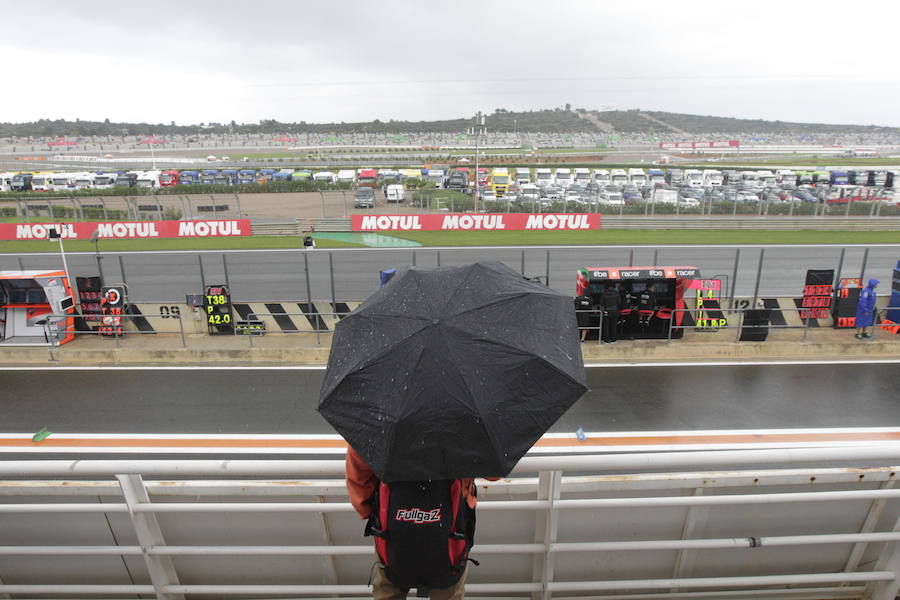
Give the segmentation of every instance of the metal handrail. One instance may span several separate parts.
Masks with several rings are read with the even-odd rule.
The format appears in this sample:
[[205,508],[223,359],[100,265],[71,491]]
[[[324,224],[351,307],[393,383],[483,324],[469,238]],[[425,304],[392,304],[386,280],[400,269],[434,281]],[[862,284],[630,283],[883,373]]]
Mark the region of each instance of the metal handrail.
[[[471,593],[533,592],[548,600],[555,592],[687,588],[759,588],[765,586],[865,583],[872,587],[850,586],[815,588],[821,598],[859,598],[867,590],[873,600],[892,600],[899,585],[900,529],[874,531],[875,522],[852,532],[828,532],[756,536],[753,527],[738,529],[733,537],[697,537],[560,541],[554,527],[537,535],[534,542],[477,544],[474,555],[529,555],[549,568],[536,570],[533,580],[466,584]],[[838,446],[783,450],[687,452],[656,453],[646,461],[634,455],[615,466],[607,455],[525,458],[514,473],[538,473],[537,499],[507,500],[516,478],[482,484],[487,488],[498,487],[498,494],[486,494],[479,503],[479,511],[535,513],[538,521],[558,519],[561,512],[621,508],[653,510],[662,507],[701,507],[873,501],[884,502],[900,499],[900,490],[888,487],[806,491],[793,491],[804,480],[810,487],[822,470],[803,471],[776,482],[755,471],[726,471],[719,467],[838,461],[862,464],[875,460],[900,464],[900,443],[879,448]],[[99,513],[130,516],[135,529],[137,545],[52,545],[0,546],[0,556],[143,556],[148,564],[178,556],[288,556],[307,557],[372,556],[371,544],[336,545],[326,539],[325,544],[229,545],[167,544],[155,521],[160,513],[293,513],[355,519],[355,511],[345,497],[327,503],[310,496],[303,501],[272,502],[251,500],[240,502],[197,501],[190,488],[179,492],[191,501],[154,501],[147,492],[154,484],[137,475],[174,475],[184,482],[183,476],[226,476],[238,495],[253,494],[252,482],[232,478],[243,473],[250,476],[343,474],[344,461],[147,461],[0,461],[0,477],[40,477],[40,485],[26,495],[55,494],[48,476],[64,476],[67,490],[93,486],[95,482],[70,479],[89,475],[116,476],[122,501],[87,503],[0,503],[0,514]],[[847,546],[864,549],[876,543],[880,558],[869,567],[854,563],[842,571],[689,577],[677,574],[669,578],[591,580],[587,578],[561,580],[553,576],[552,562],[561,555],[577,553],[688,551],[719,549],[750,552],[759,547]],[[177,570],[149,569],[151,584],[0,584],[0,593],[43,594],[155,593],[162,598],[184,593],[230,596],[254,593],[355,595],[370,592],[366,585],[339,583],[260,585],[208,584],[196,580],[187,586],[167,577]],[[603,488],[597,477],[562,477],[562,472],[618,470],[625,463],[653,472],[662,485],[656,495],[623,495]],[[667,491],[690,489],[698,476],[715,489],[717,478],[738,477],[751,493],[692,495]],[[668,467],[681,468],[697,464],[700,455],[706,458],[699,463],[713,468],[714,474],[657,472]],[[867,485],[856,469],[829,468],[828,472],[842,472],[840,483]],[[898,467],[881,467],[865,471],[892,479]],[[554,480],[559,482],[551,497],[541,496],[541,490]],[[785,486],[792,491],[757,492],[760,486]],[[534,486],[518,489],[516,496],[533,496]],[[292,481],[280,484],[306,487],[316,481]],[[786,596],[810,589],[801,587],[785,592]],[[605,495],[580,498],[591,491]],[[30,483],[17,481],[16,489]]]

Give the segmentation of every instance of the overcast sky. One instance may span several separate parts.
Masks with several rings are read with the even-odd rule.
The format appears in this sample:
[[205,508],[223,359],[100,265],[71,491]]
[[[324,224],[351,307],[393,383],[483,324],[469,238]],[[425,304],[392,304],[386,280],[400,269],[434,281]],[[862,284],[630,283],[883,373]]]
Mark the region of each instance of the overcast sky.
[[46,0],[40,3],[5,2],[0,63],[6,66],[0,121],[27,121],[46,118],[189,123],[275,120],[317,122],[401,119],[424,120],[471,116],[476,110],[549,108],[569,104],[590,109],[608,106],[763,119],[900,126],[900,66],[896,61],[900,2],[737,2],[672,0],[623,3],[584,1],[482,0],[441,3],[425,0],[314,2],[259,0],[105,2],[84,0]]

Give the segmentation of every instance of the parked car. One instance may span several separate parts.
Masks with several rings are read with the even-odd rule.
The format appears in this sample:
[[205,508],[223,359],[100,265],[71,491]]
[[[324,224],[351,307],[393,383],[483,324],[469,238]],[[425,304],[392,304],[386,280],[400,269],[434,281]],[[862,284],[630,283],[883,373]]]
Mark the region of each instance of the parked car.
[[354,190],[354,208],[375,208],[375,198],[374,189],[370,187],[361,187]]

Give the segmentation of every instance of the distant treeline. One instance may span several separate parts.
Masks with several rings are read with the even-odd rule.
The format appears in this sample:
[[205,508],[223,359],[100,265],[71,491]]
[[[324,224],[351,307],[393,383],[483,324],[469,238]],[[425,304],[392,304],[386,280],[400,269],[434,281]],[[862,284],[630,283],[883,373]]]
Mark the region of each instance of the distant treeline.
[[[500,108],[486,115],[485,125],[490,132],[573,133],[602,133],[593,123],[579,117],[579,113],[590,112],[600,120],[611,125],[619,133],[672,134],[675,128],[691,134],[725,133],[734,134],[845,134],[900,133],[900,128],[851,125],[840,125],[757,120],[637,110],[591,111],[567,105],[559,108],[515,112]],[[189,125],[120,122],[47,119],[24,123],[0,123],[0,137],[59,137],[178,135],[191,136],[206,134],[335,134],[382,134],[441,133],[465,135],[473,126],[472,117],[437,121],[399,121],[395,120],[347,123],[282,122],[267,118],[257,123],[202,123]]]
[[[290,123],[269,119],[262,120],[258,123],[204,123],[188,125],[179,125],[175,123],[118,123],[109,121],[55,120],[44,119],[26,123],[0,123],[0,137],[113,136],[157,135],[240,134],[312,133],[317,134],[368,133],[397,134],[423,132],[446,133],[465,133],[473,126],[474,117],[438,121],[379,121],[348,123],[308,123],[304,121]],[[563,109],[550,109],[522,112],[510,112],[503,109],[486,116],[486,126],[489,131],[508,131],[560,133],[571,132],[597,132],[596,128],[589,122],[579,118],[576,113]]]

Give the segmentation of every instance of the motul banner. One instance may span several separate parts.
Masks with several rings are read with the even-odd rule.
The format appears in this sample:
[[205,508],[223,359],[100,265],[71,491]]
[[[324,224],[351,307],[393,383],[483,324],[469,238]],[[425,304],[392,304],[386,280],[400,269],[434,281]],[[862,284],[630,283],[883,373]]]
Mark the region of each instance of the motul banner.
[[352,231],[401,231],[518,230],[583,230],[600,229],[600,214],[558,214],[554,213],[540,214],[517,213],[487,214],[450,214],[393,215],[352,215]]
[[230,220],[151,221],[127,222],[99,222],[0,224],[0,240],[48,240],[48,230],[52,228],[60,232],[63,239],[89,239],[94,231],[99,231],[99,239],[166,238],[252,236],[251,223],[248,219]]
[[727,141],[704,141],[682,142],[662,142],[657,146],[661,149],[684,149],[707,148],[716,148],[739,147],[739,140],[729,140]]

